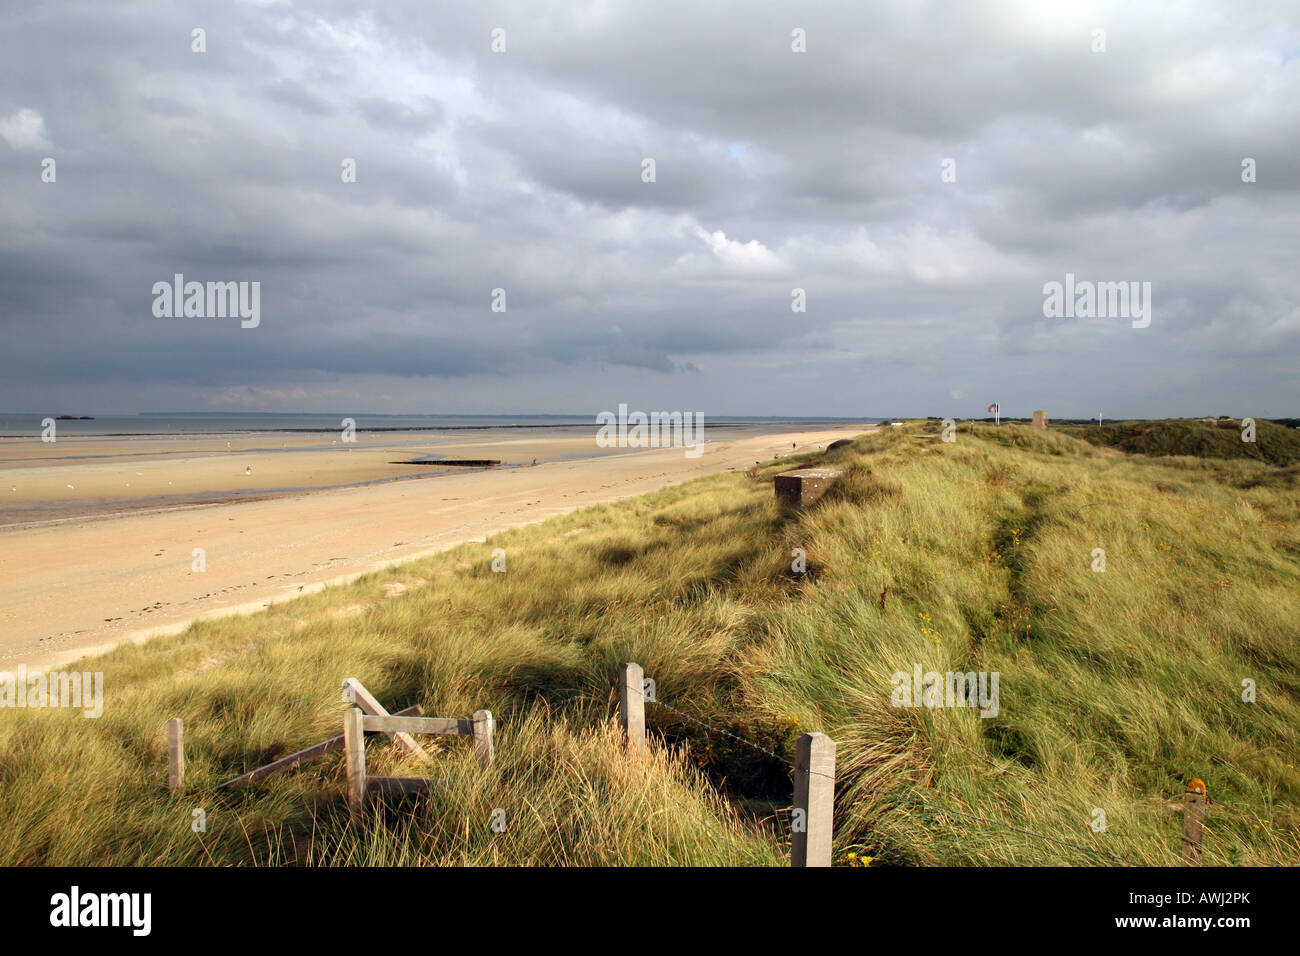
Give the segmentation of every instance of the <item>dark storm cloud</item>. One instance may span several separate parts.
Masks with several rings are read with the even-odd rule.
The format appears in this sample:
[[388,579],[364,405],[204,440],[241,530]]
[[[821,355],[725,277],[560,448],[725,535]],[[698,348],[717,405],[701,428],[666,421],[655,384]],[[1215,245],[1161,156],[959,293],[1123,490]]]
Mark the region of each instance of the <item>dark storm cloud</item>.
[[[342,395],[370,410],[588,410],[628,402],[744,413],[980,415],[987,402],[1076,416],[1105,406],[1120,414],[1296,414],[1300,305],[1293,279],[1299,221],[1300,17],[1288,3],[1137,8],[1130,4],[503,3],[337,2],[300,7],[286,2],[112,5],[87,2],[9,4],[0,15],[0,375],[0,407],[26,410],[56,403],[124,411],[157,408],[336,408]],[[1041,287],[1070,271],[1083,279],[1153,283],[1153,323],[1044,319]],[[260,281],[262,323],[153,317],[151,286],[180,272],[192,281]],[[57,182],[40,181],[44,158],[57,160]],[[793,29],[806,30],[807,53],[791,52]],[[207,53],[190,51],[194,29],[206,30]],[[1244,158],[1256,161],[1258,182],[1242,183]],[[793,288],[805,290],[807,312],[791,312]],[[506,52],[491,51],[493,29],[505,29]],[[492,312],[493,289],[505,289],[507,311]],[[956,182],[940,180],[943,160],[955,160]],[[1106,52],[1091,51],[1096,28],[1105,29]],[[644,159],[655,160],[655,182],[642,181]]]

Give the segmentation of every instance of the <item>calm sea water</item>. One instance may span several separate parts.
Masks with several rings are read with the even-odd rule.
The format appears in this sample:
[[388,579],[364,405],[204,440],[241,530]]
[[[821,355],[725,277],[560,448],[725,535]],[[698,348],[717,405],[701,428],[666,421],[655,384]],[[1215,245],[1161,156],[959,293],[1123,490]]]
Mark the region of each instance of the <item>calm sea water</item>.
[[[514,427],[524,429],[595,429],[596,415],[383,415],[228,413],[172,413],[123,416],[97,416],[92,420],[56,420],[57,434],[61,436],[203,434],[250,432],[338,432],[344,418],[353,418],[358,432],[377,431],[496,429]],[[706,427],[734,424],[837,424],[871,421],[875,418],[814,418],[747,416],[720,416],[715,418],[705,414]],[[0,437],[31,437],[41,435],[43,418],[58,418],[48,414],[0,412]]]

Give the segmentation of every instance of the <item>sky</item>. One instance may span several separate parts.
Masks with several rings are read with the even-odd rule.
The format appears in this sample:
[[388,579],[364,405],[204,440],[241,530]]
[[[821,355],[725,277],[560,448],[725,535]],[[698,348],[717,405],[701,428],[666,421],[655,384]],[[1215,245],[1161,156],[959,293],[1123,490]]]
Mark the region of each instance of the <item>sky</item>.
[[[1293,0],[1238,3],[603,1],[99,2],[6,0],[0,14],[0,410],[78,414],[186,411],[381,413],[584,413],[629,408],[738,415],[983,417],[993,401],[1009,416],[1300,416],[1300,8]],[[154,285],[183,281],[259,283],[257,326],[234,317],[158,315]],[[1045,316],[1045,285],[1150,282],[1149,325],[1122,315]]]

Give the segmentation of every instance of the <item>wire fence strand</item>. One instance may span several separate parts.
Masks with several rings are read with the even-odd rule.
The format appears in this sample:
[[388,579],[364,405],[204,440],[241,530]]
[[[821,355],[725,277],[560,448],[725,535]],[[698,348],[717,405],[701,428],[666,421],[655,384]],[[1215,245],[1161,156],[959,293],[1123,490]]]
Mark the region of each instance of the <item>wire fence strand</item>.
[[[941,805],[924,800],[909,791],[898,791],[887,793],[867,789],[869,794],[887,799],[893,797],[920,805],[939,812],[947,813],[995,826],[1052,844],[1071,848],[1086,854],[1103,857],[1126,865],[1137,866],[1141,865],[1132,859],[1088,846],[1039,833],[979,814]],[[801,768],[793,761],[755,742],[696,717],[655,698],[645,697],[645,702],[655,704],[709,731],[723,735],[777,760],[795,769],[835,781],[836,777],[806,768]],[[1011,774],[1032,784],[1042,793],[1041,787],[1030,778],[1010,769],[998,767],[988,758],[961,744],[963,750],[985,760],[999,772]]]

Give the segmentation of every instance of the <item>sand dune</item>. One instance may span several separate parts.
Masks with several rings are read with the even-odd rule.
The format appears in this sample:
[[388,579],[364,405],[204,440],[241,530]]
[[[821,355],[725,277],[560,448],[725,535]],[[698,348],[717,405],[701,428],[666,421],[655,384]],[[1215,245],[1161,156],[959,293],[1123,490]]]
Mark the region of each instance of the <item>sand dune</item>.
[[[197,617],[244,612],[394,563],[588,505],[641,494],[705,474],[750,466],[756,460],[801,451],[870,429],[867,425],[818,430],[752,434],[712,441],[700,458],[686,457],[680,448],[615,450],[593,459],[571,460],[578,448],[572,435],[546,441],[518,438],[460,443],[455,453],[529,461],[534,457],[558,459],[538,464],[404,481],[292,493],[246,501],[168,507],[110,517],[67,519],[0,531],[0,669],[51,667],[124,641],[182,629]],[[30,488],[39,478],[47,498],[60,485],[78,485],[87,492],[82,505],[111,514],[116,504],[104,491],[125,470],[150,474],[139,495],[156,497],[165,480],[211,495],[242,480],[245,454],[225,456],[224,439],[197,447],[148,446],[149,460],[116,456],[56,464],[26,461],[10,447],[0,474],[7,492],[21,481]],[[307,484],[307,475],[326,474],[331,482],[383,469],[395,442],[385,439],[385,448],[353,452],[322,449],[255,458],[277,472],[264,491]],[[192,570],[195,548],[204,550],[206,571]],[[329,457],[366,461],[351,472]],[[488,451],[509,441],[511,454],[488,455]],[[121,503],[138,505],[141,499],[123,495]],[[590,454],[590,437],[580,447]]]

